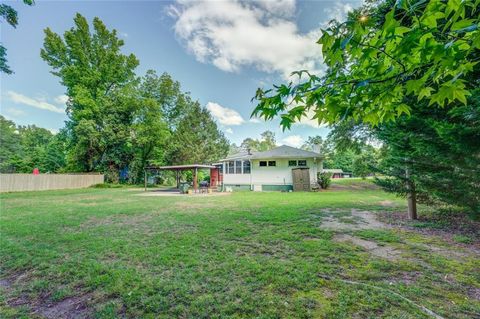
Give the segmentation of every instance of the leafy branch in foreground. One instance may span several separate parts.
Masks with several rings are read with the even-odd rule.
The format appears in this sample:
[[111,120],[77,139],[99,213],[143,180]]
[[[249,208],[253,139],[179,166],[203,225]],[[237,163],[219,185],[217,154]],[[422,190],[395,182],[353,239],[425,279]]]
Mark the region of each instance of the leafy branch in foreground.
[[371,2],[349,14],[347,21],[340,23],[333,21],[327,29],[322,31],[322,35],[318,42],[322,47],[324,62],[328,68],[325,75],[319,77],[305,70],[293,72],[299,82],[279,85],[268,90],[258,89],[254,98],[258,103],[252,114],[269,120],[280,115],[282,128],[290,128],[293,123],[312,111],[319,123],[333,124],[347,118],[373,125],[393,120],[403,114],[410,114],[411,106],[406,103],[408,98],[427,101],[430,106],[440,107],[459,102],[465,104],[474,86],[464,79],[472,72],[479,59],[477,53],[480,48],[480,16],[478,12],[480,0],[440,0],[396,1],[388,0],[384,2]]

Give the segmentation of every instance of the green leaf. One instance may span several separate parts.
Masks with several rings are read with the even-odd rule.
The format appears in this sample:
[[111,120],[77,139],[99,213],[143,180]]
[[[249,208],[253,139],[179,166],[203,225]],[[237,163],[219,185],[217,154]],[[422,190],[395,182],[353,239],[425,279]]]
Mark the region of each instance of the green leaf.
[[461,20],[456,22],[452,25],[451,30],[454,31],[465,29],[471,29],[470,31],[476,30],[475,29],[478,27],[475,23],[474,25],[475,20],[473,19],[464,19],[466,20]]
[[434,89],[430,87],[425,87],[421,89],[418,95],[418,101],[419,101],[426,97],[430,97],[431,96],[431,92],[435,90]]

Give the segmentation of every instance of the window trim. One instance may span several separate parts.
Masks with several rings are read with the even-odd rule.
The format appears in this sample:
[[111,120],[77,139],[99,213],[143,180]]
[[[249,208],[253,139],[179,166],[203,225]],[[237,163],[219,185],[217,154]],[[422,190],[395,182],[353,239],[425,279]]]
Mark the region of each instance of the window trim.
[[[251,164],[249,160],[244,160],[246,161],[242,161],[242,174],[251,174]],[[247,165],[248,169],[248,172],[245,172],[246,165],[244,164],[249,164]]]
[[[307,160],[298,160],[297,162],[297,166],[306,167],[307,165]],[[301,165],[300,162],[304,162],[304,165]]]
[[[227,167],[226,174],[235,174],[235,161],[227,161]],[[232,168],[232,172],[230,172],[230,168]],[[233,163],[233,165],[230,164]]]
[[[296,160],[288,160],[288,167],[296,167],[298,163],[298,161]],[[294,162],[294,165],[291,165],[291,162]]]

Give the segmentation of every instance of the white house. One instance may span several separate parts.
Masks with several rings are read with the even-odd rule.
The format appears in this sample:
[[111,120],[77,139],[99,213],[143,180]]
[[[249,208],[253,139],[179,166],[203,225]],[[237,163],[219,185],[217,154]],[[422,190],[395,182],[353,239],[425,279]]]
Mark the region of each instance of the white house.
[[297,191],[305,191],[310,190],[313,185],[316,185],[317,177],[317,173],[323,170],[323,157],[319,153],[303,150],[288,146],[283,145],[264,152],[244,152],[231,155],[226,158],[219,161],[221,165],[224,189],[241,189],[259,191],[266,191],[279,190],[288,191],[292,190]]

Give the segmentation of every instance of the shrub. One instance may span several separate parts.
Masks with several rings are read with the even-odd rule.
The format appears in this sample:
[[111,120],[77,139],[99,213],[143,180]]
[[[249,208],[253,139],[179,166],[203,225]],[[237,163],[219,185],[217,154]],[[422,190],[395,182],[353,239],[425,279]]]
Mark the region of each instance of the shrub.
[[326,189],[330,187],[332,174],[330,173],[325,172],[321,172],[317,174],[317,182],[322,189]]

